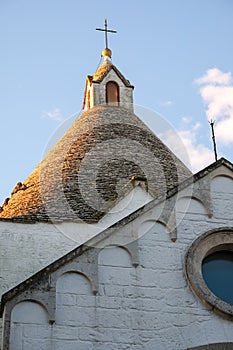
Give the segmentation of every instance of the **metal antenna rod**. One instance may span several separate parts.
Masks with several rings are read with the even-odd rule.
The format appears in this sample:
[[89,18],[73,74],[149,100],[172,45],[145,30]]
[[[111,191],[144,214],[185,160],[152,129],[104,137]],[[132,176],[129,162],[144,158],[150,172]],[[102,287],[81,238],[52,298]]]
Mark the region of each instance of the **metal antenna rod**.
[[211,127],[212,133],[212,137],[214,149],[215,161],[217,161],[217,150],[215,138],[214,129],[214,125],[215,121],[211,120],[210,119],[209,123]]

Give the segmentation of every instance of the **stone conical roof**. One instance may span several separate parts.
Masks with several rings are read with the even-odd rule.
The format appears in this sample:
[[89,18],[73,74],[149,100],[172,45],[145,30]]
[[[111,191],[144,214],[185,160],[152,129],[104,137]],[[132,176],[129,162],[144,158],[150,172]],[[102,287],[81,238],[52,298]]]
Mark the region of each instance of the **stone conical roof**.
[[0,214],[0,218],[23,221],[48,221],[83,220],[87,222],[98,222],[120,197],[133,188],[134,183],[133,179],[138,178],[145,180],[149,191],[154,197],[163,197],[181,182],[191,176],[191,172],[149,129],[132,111],[121,107],[109,106],[97,106],[88,110],[81,115],[24,182],[16,190]]

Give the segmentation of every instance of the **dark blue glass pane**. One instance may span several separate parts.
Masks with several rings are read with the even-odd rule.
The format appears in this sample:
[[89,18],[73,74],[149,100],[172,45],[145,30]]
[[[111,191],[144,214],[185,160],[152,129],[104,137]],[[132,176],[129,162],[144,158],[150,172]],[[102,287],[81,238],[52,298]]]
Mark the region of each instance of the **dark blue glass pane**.
[[227,251],[220,251],[209,255],[203,260],[202,267],[202,271],[203,277],[209,289],[218,297],[224,301],[228,303],[233,305],[233,252]]

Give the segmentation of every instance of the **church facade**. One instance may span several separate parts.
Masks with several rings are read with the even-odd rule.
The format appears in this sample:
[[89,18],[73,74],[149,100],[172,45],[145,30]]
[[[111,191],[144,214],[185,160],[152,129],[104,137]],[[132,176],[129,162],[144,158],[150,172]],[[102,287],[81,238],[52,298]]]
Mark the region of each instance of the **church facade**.
[[134,113],[133,102],[133,86],[111,61],[111,52],[107,47],[103,52],[103,62],[94,74],[86,79],[82,114],[31,174],[23,183],[18,183],[11,196],[1,208],[0,219],[1,265],[0,280],[2,331],[2,341],[1,350],[63,350],[110,349],[155,350],[228,350],[233,349],[233,288],[231,280],[233,265],[233,164],[222,158],[193,176],[189,170]]

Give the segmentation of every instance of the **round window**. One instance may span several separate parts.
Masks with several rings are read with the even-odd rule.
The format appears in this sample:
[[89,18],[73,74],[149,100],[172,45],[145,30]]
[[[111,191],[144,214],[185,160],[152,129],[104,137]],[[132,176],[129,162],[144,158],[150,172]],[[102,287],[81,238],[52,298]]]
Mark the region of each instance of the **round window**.
[[233,317],[233,228],[224,228],[209,232],[198,238],[190,247],[186,255],[186,276],[191,287],[203,302],[214,310],[226,315]]
[[233,252],[230,251],[220,250],[205,257],[202,264],[202,273],[204,280],[211,291],[218,297],[229,304],[233,305]]

